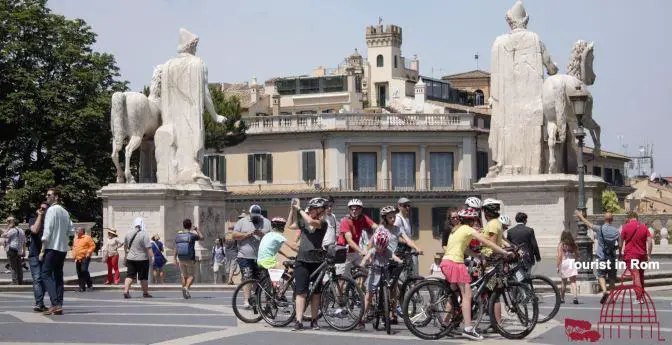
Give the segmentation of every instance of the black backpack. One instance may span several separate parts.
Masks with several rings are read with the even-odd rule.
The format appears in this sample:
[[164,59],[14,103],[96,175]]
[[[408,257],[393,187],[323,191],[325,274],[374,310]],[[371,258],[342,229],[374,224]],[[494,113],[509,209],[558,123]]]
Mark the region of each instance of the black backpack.
[[616,257],[616,246],[615,241],[606,241],[604,237],[603,233],[605,226],[603,225],[600,230],[600,236],[602,240],[603,244],[603,252],[605,256],[606,259],[615,259]]

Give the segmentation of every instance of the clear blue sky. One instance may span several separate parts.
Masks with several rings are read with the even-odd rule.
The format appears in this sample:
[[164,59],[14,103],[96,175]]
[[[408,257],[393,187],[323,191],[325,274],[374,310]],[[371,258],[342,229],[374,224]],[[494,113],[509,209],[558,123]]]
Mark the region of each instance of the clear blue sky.
[[[97,50],[114,54],[124,80],[130,81],[131,88],[138,90],[150,80],[153,66],[164,62],[175,55],[179,28],[183,26],[201,37],[198,54],[208,63],[210,81],[240,82],[249,80],[254,75],[261,81],[277,76],[308,74],[318,65],[335,67],[356,48],[365,55],[364,29],[382,17],[384,24],[396,24],[403,28],[402,54],[407,57],[419,54],[421,74],[438,76],[475,69],[474,52],[480,52],[480,67],[489,71],[490,47],[495,37],[507,31],[504,14],[514,4],[514,0],[453,0],[431,1],[353,0],[330,1],[286,0],[282,1],[128,0],[113,1],[51,0],[48,5],[56,12],[71,18],[83,18],[98,35]],[[672,1],[660,0],[627,1],[623,0],[529,0],[524,3],[530,17],[529,29],[539,34],[559,67],[564,73],[572,44],[578,39],[595,41],[595,68],[598,79],[590,89],[595,99],[594,116],[601,125],[603,149],[624,153],[618,138],[621,134],[629,154],[636,154],[639,145],[654,144],[656,171],[667,176],[672,175],[672,156],[665,151],[672,146],[670,106],[667,102],[672,95],[671,68],[672,45],[664,33],[672,33]]]

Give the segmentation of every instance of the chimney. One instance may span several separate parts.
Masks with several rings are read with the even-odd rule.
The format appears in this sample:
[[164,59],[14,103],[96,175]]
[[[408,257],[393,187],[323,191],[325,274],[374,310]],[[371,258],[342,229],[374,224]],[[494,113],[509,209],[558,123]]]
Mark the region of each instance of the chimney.
[[280,95],[278,94],[274,94],[276,95],[272,95],[272,112],[273,116],[277,116],[280,115]]

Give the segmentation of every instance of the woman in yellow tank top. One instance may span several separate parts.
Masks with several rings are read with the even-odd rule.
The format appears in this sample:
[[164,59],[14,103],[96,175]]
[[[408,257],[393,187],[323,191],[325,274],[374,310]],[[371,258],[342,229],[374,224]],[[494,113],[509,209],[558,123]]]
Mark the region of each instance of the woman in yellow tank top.
[[[483,339],[474,329],[471,325],[471,307],[472,291],[470,286],[471,280],[464,262],[464,254],[471,240],[476,239],[484,245],[503,255],[512,255],[512,253],[507,252],[485,237],[471,226],[478,217],[478,212],[472,208],[467,208],[458,213],[461,224],[450,236],[447,244],[444,248],[444,255],[440,267],[446,279],[450,284],[452,289],[459,289],[462,297],[462,302],[461,306],[465,327],[462,335],[469,338],[478,340]],[[450,316],[450,304],[447,308]]]

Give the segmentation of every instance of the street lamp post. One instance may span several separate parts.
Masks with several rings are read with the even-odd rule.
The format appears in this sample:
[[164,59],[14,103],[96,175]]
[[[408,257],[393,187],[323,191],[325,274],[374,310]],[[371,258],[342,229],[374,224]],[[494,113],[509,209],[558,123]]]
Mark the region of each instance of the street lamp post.
[[[578,124],[577,128],[573,130],[573,134],[578,142],[577,162],[578,168],[578,203],[577,210],[581,212],[584,216],[586,215],[585,196],[585,183],[584,179],[585,173],[585,166],[583,156],[583,151],[585,135],[582,119],[585,112],[585,107],[588,97],[587,91],[581,86],[577,86],[569,96]],[[577,218],[578,231],[576,241],[579,251],[579,262],[592,263],[593,255],[592,251],[593,247],[593,242],[587,235],[587,226]],[[593,270],[583,265],[578,271],[578,280],[594,280]]]

